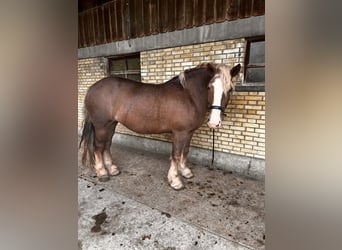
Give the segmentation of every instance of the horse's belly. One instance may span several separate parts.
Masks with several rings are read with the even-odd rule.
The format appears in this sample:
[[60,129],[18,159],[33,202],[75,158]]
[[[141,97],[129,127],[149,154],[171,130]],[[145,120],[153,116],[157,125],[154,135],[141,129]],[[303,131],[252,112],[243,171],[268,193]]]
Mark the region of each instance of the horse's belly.
[[144,134],[156,134],[160,133],[169,132],[171,131],[169,122],[157,115],[151,113],[147,111],[143,112],[130,112],[124,117],[121,118],[123,119],[118,119],[119,122],[129,129],[137,133]]
[[147,122],[140,121],[139,123],[133,122],[126,122],[122,123],[124,126],[133,131],[140,134],[156,134],[168,132],[171,132],[170,129],[162,124],[152,124],[147,121]]

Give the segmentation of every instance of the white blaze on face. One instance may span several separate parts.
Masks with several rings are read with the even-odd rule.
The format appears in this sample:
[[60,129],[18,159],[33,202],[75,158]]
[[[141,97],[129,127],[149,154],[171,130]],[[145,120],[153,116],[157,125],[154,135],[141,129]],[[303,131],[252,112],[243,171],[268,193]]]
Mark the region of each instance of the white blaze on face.
[[[212,105],[215,106],[221,106],[221,102],[223,91],[223,86],[222,81],[220,77],[217,77],[212,84],[214,90],[213,101]],[[208,126],[211,128],[215,128],[219,126],[221,122],[221,116],[220,118],[221,110],[217,109],[212,109],[209,116]]]

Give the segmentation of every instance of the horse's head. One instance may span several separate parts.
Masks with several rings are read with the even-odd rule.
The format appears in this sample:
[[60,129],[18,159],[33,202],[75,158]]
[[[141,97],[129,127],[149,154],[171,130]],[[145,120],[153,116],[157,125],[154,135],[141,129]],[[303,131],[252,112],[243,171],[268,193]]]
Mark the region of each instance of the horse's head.
[[238,74],[242,66],[239,64],[235,66],[230,70],[228,66],[221,64],[222,65],[217,65],[215,71],[214,75],[210,81],[208,87],[209,91],[208,92],[208,101],[210,112],[207,125],[211,128],[215,128],[220,127],[221,123],[221,112],[224,112],[229,100],[229,93],[233,90],[235,86],[232,81],[232,78]]

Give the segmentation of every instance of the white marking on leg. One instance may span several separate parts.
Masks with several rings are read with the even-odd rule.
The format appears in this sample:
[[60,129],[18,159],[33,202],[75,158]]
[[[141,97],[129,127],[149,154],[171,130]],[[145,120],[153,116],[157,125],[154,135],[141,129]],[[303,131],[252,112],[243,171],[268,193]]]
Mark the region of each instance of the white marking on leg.
[[108,170],[110,175],[114,176],[120,174],[120,172],[117,166],[112,163],[112,157],[110,153],[110,151],[106,150],[105,149],[103,156],[104,162]]
[[95,152],[94,154],[95,158],[95,162],[94,166],[96,173],[98,177],[105,176],[109,175],[108,174],[107,170],[105,169],[103,165],[101,153],[99,152]]
[[172,160],[171,159],[171,163],[170,168],[168,172],[168,181],[171,187],[177,190],[183,188],[183,184],[178,174],[178,169],[176,161]]
[[109,152],[107,151],[109,150],[105,150],[103,154],[103,157],[104,163],[107,167],[108,166],[112,165],[112,158]]
[[179,169],[183,177],[188,178],[192,178],[194,176],[191,170],[187,167],[186,166],[186,159],[183,154],[182,154],[179,166]]

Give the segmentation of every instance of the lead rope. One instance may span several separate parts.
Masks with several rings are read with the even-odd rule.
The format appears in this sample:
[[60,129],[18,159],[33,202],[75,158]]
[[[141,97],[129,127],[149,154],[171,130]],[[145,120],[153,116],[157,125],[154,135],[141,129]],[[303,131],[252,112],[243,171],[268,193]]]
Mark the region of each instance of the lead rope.
[[215,143],[215,129],[212,129],[212,157],[211,164],[209,169],[213,170],[214,168],[214,159]]

